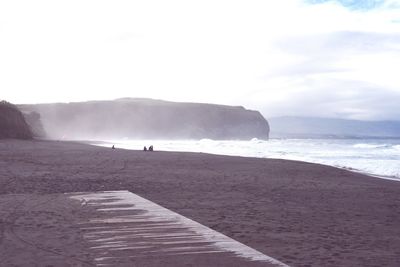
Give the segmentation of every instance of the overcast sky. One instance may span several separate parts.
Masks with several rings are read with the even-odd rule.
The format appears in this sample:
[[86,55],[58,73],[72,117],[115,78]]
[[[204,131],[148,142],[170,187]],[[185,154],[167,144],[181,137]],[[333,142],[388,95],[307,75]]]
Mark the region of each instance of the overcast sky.
[[97,0],[39,1],[0,0],[0,98],[16,103],[35,103],[111,99],[123,97],[145,97],[177,101],[206,102],[244,106],[251,109],[259,109],[265,117],[288,115],[319,116],[373,120],[387,119],[400,120],[400,0],[362,0],[358,1],[288,0],[237,1],[233,0],[169,1]]

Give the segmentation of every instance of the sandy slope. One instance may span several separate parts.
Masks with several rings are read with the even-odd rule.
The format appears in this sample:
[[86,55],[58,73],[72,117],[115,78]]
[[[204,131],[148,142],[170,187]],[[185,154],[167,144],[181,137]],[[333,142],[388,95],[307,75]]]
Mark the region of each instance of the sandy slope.
[[[325,166],[291,161],[218,156],[194,153],[151,152],[114,150],[72,143],[34,141],[0,141],[0,194],[19,193],[35,193],[44,194],[66,192],[111,190],[129,190],[223,233],[264,253],[293,266],[400,266],[400,183],[391,181],[373,178]],[[0,230],[5,228],[3,221]]]

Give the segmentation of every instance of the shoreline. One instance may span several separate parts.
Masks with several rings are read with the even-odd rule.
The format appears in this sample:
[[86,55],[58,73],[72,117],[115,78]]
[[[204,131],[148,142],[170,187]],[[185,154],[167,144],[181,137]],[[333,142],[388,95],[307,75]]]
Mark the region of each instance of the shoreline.
[[56,141],[28,141],[2,140],[0,144],[0,195],[25,194],[37,195],[76,192],[89,192],[127,190],[185,216],[291,266],[398,266],[400,249],[400,185],[395,181],[381,179],[325,165],[295,161],[217,155],[202,153],[155,151],[151,153],[140,151],[107,148],[74,142]]
[[[388,176],[371,173],[358,169],[350,167],[331,165],[323,163],[315,162],[311,161],[301,160],[286,159],[274,157],[259,157],[245,156],[237,155],[219,154],[207,152],[185,151],[159,150],[165,152],[191,153],[200,153],[214,155],[226,156],[239,157],[250,158],[273,159],[278,159],[292,161],[323,165],[324,166],[328,166],[364,175],[376,178],[388,180],[400,182],[400,177],[394,176]],[[111,145],[114,143],[107,141],[99,141],[81,140],[76,141],[70,141],[94,146],[103,147],[102,144],[107,144]],[[136,151],[141,151],[137,150],[128,148],[118,148],[121,149]]]
[[[336,168],[343,169],[348,170],[348,171],[361,174],[375,178],[386,180],[394,181],[399,182],[400,182],[400,177],[392,176],[376,175],[371,173],[363,172],[363,171],[351,168],[342,167],[338,167]],[[332,166],[335,167],[337,166]],[[327,166],[329,166],[328,164]]]

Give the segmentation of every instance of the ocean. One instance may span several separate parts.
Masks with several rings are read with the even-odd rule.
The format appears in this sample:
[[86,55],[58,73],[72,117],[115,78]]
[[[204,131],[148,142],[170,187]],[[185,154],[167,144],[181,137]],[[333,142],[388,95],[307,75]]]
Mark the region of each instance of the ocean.
[[154,150],[163,151],[177,151],[200,152],[224,155],[265,158],[288,159],[323,164],[365,173],[383,178],[396,180],[400,181],[400,139],[271,139],[267,141],[254,138],[249,141],[224,141],[204,139],[198,141],[190,140],[108,140],[104,143],[96,142],[92,144],[103,146],[110,146],[113,144],[118,148],[138,150],[142,150],[144,146],[154,145]]

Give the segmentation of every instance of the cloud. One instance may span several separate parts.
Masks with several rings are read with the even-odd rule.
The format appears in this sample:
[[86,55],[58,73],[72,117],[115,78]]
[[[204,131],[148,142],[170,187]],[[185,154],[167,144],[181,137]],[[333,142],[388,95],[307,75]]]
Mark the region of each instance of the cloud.
[[384,0],[383,7],[391,9],[395,9],[400,8],[400,1],[398,0],[386,0],[385,2]]
[[312,4],[318,4],[330,2],[335,2],[344,6],[351,9],[360,10],[368,10],[380,7],[384,5],[385,4],[385,0],[309,0],[308,2]]
[[[400,55],[400,33],[393,34],[369,32],[344,32],[336,32],[303,36],[290,37],[277,43],[277,47],[286,53],[303,58],[294,64],[288,64],[270,73],[269,77],[278,75],[291,76],[298,76],[324,74],[334,74],[339,75],[370,68],[369,72],[375,72],[375,78],[378,80],[386,68],[390,68],[390,64],[397,65],[394,61],[399,59]],[[386,60],[379,65],[379,59],[384,59],[385,55],[391,58]],[[359,62],[363,62],[361,66],[354,66]],[[393,84],[394,87],[398,84],[396,79]],[[375,60],[371,59],[368,64],[368,58],[375,58]],[[380,78],[387,81],[386,77]],[[380,82],[375,80],[374,82]]]
[[[273,101],[269,106],[264,106],[263,110],[264,114],[269,114],[269,117],[280,116],[280,112],[275,112],[283,107],[289,111],[284,115],[297,116],[309,116],[366,120],[396,120],[400,115],[399,109],[397,108],[400,104],[400,92],[393,91],[378,87],[374,85],[357,81],[349,81],[332,80],[318,88],[305,86],[302,90],[291,92],[290,96],[283,101]],[[388,116],[388,110],[390,110],[390,116]]]
[[[400,89],[400,83],[397,71],[400,67],[400,26],[399,1],[307,1],[297,0],[275,1],[208,0],[202,1],[162,0],[134,1],[72,0],[67,2],[18,0],[14,1],[0,1],[0,78],[1,97],[17,103],[77,101],[92,99],[113,99],[123,97],[147,97],[179,101],[206,102],[239,105],[262,110],[265,116],[294,114],[313,115],[322,108],[314,110],[311,106],[326,107],[336,105],[323,112],[327,116],[357,116],[365,118],[398,118],[392,104],[385,107],[378,103],[360,104],[355,100],[362,98],[363,92],[375,92],[375,99],[390,98],[387,102],[393,101]],[[353,104],[355,110],[370,107],[374,110],[363,114],[343,112],[351,109]],[[357,91],[358,95],[347,93]]]
[[[395,27],[388,31],[386,30],[394,25],[384,19],[393,16],[392,11],[387,9],[387,1],[376,6],[376,10],[362,13],[340,10],[346,14],[350,14],[350,18],[356,18],[363,19],[370,18],[378,24],[384,24],[388,26],[372,30],[361,26],[356,22],[349,23],[348,28],[352,30],[343,30],[341,23],[331,30],[292,34],[276,40],[275,46],[281,53],[292,55],[296,60],[276,68],[264,77],[268,90],[256,90],[248,97],[254,100],[254,104],[270,117],[283,115],[320,116],[369,120],[375,119],[398,120],[400,113],[396,107],[400,104],[400,80],[395,73],[400,66],[400,38],[399,29]],[[327,8],[331,3],[319,6],[319,8]],[[270,91],[277,91],[274,98]],[[265,99],[263,104],[257,99]],[[382,14],[391,14],[386,17]]]
[[313,35],[306,35],[291,37],[285,40],[281,40],[276,45],[290,53],[302,53],[309,54],[313,53],[319,55],[328,51],[335,53],[373,53],[387,51],[400,52],[400,33],[393,33],[393,34],[362,31],[339,31]]

